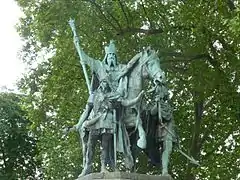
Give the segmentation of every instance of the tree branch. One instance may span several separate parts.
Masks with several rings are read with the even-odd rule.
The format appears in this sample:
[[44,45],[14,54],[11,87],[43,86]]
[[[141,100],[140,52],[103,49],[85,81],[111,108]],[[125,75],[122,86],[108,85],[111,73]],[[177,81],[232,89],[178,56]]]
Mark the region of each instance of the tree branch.
[[124,28],[126,29],[121,29],[120,32],[117,33],[117,35],[121,35],[121,36],[127,33],[131,34],[138,33],[142,33],[146,35],[152,35],[161,33],[164,31],[161,29],[149,29],[133,28]]
[[120,6],[125,18],[127,22],[128,28],[130,24],[130,22],[126,13],[124,9],[124,7],[121,1],[122,0],[118,0],[118,2]]
[[131,20],[131,24],[133,19],[134,19],[131,12],[130,11],[127,5],[126,6],[126,1],[123,1],[123,2],[125,6],[125,8],[127,12],[128,16]]
[[167,52],[165,52],[161,53],[160,51],[160,54],[165,57],[171,57],[174,59],[170,60],[162,60],[161,63],[171,63],[186,62],[190,62],[196,60],[205,60],[209,58],[209,55],[207,54],[201,54],[191,55],[187,56],[182,53],[170,52],[165,53]]
[[141,5],[143,9],[144,13],[147,18],[148,22],[149,20],[150,26],[150,27],[154,27],[152,22],[149,16],[148,15],[145,7],[143,1],[141,1]]
[[[157,28],[153,29],[153,28],[148,29],[136,28],[132,27],[132,28],[127,27],[129,28],[120,28],[120,32],[117,33],[117,35],[123,35],[127,33],[132,33],[130,34],[138,33],[142,33],[146,35],[151,35],[160,34],[164,32],[165,31],[161,28]],[[177,26],[172,26],[174,27],[170,27],[174,30],[187,30],[187,31],[191,30],[191,27]]]
[[[116,26],[108,19],[110,18],[107,18],[105,14],[104,14],[102,9],[100,5],[98,5],[95,1],[91,0],[88,1],[95,6],[98,10],[101,15],[102,15],[106,22],[110,24],[116,31],[118,30]],[[121,28],[121,26],[118,21],[110,12],[106,11],[109,16],[114,20],[119,28],[120,30]]]
[[227,2],[226,2],[230,10],[232,11],[236,9],[234,2],[231,0],[227,0]]
[[[191,148],[190,146],[191,155],[196,158],[199,155],[200,151],[199,145],[200,133],[200,128],[202,119],[203,111],[203,100],[199,100],[199,101],[194,103],[195,109],[195,123],[193,135],[192,139]],[[198,92],[195,92],[195,97],[198,98]]]
[[[193,128],[192,139],[190,146],[190,153],[194,158],[199,159],[200,151],[199,141],[200,139],[200,134],[201,124],[203,112],[203,100],[198,100],[199,96],[199,92],[194,91],[193,96],[196,102],[194,102],[195,112],[195,123]],[[191,170],[193,166],[192,164],[188,164],[186,178],[184,179],[190,180],[194,179],[194,174],[192,174]]]

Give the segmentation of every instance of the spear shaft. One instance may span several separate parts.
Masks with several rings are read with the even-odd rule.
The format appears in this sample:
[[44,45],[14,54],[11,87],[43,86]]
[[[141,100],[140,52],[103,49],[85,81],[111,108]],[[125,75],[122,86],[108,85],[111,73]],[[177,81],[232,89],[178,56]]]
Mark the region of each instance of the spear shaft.
[[75,26],[74,21],[75,20],[71,19],[69,20],[69,24],[72,30],[73,34],[73,39],[75,46],[76,49],[78,53],[80,60],[80,64],[81,62],[82,67],[86,82],[89,94],[91,94],[90,82],[88,76],[85,64],[82,60],[83,60],[82,54],[81,51],[79,44],[79,39],[77,35]]

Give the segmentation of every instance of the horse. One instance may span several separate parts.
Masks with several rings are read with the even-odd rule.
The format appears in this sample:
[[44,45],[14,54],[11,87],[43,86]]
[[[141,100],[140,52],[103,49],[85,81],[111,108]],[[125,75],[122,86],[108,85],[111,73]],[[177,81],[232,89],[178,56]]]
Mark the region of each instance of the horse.
[[[127,75],[127,79],[124,85],[127,86],[127,92],[126,99],[133,99],[143,90],[145,85],[144,80],[148,79],[152,80],[154,84],[155,83],[162,82],[165,77],[164,73],[160,67],[160,60],[155,51],[147,47],[142,53],[142,55],[131,71]],[[124,108],[122,118],[123,123],[125,126],[129,134],[132,154],[134,162],[133,169],[132,167],[131,171],[135,171],[136,152],[138,147],[142,149],[145,149],[147,145],[146,137],[146,133],[143,126],[141,115],[146,109],[144,106],[145,102],[141,101],[135,105],[128,108]],[[137,134],[133,132],[137,129],[139,139],[136,141]]]
[[[162,167],[162,174],[164,175],[168,174],[168,170],[169,158],[172,151],[173,142],[177,142],[177,136],[175,132],[175,126],[173,118],[172,109],[169,103],[169,95],[168,90],[165,85],[166,81],[164,72],[160,69],[160,60],[155,51],[148,48],[143,53],[138,63],[134,69],[133,69],[128,77],[127,98],[131,99],[135,97],[144,87],[144,79],[151,79],[154,86],[150,91],[154,94],[147,100],[151,102],[148,108],[146,105],[147,103],[143,101],[136,105],[131,107],[132,108],[125,109],[125,113],[123,121],[127,128],[128,129],[132,129],[133,126],[137,127],[138,133],[139,138],[136,144],[136,135],[130,136],[132,155],[133,155],[134,163],[136,159],[136,146],[141,147],[147,155],[151,161],[156,163]],[[153,148],[152,141],[156,141]],[[132,170],[133,172],[135,169],[135,163]],[[151,139],[152,136],[155,139]],[[143,124],[143,119],[144,121],[144,127]]]

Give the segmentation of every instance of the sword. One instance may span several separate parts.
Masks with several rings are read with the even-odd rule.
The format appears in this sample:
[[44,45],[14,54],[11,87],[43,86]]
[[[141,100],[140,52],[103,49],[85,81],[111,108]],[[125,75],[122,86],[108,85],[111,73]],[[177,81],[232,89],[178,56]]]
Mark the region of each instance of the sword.
[[[189,156],[181,150],[179,146],[177,146],[178,153],[179,151],[180,153],[181,154],[189,160],[190,160],[191,163],[196,165],[199,166],[200,166],[199,162],[196,160],[191,156],[192,157]],[[177,136],[164,125],[162,125],[161,128],[165,128],[166,131],[171,134],[171,135],[176,137]]]
[[189,160],[190,160],[191,163],[196,165],[199,166],[200,166],[199,162],[192,157],[189,156],[185,153],[178,147],[177,149],[178,151],[179,152]]
[[71,19],[69,20],[69,24],[72,30],[73,34],[73,36],[75,47],[78,53],[80,60],[81,66],[82,64],[83,71],[85,78],[89,94],[91,94],[90,82],[88,76],[85,65],[82,61],[83,57],[82,59],[82,55],[81,50],[79,44],[79,39],[77,35],[75,26],[74,21],[75,20]]
[[117,110],[113,109],[113,117],[115,122],[114,123],[114,165],[115,167],[114,168],[118,167],[117,166],[117,153],[116,150],[117,152],[116,147],[117,149],[116,145],[117,147],[116,142],[116,132],[117,134],[116,129],[117,124],[116,117],[116,111]]

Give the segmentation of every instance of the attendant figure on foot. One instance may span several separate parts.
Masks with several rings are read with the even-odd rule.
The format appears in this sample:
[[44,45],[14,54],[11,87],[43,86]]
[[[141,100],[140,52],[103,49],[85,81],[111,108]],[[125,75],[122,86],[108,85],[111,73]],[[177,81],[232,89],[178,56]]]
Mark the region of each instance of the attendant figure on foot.
[[[109,159],[113,160],[114,159],[108,156],[113,153],[108,151],[113,147],[113,136],[115,132],[118,119],[117,120],[115,105],[118,103],[123,106],[129,106],[135,104],[143,96],[143,92],[140,93],[137,98],[130,101],[122,98],[112,99],[112,93],[111,89],[107,80],[103,80],[95,94],[93,111],[93,115],[92,119],[89,119],[83,123],[83,126],[89,130],[89,137],[87,151],[86,161],[86,165],[81,175],[82,176],[88,174],[92,172],[92,167],[95,148],[97,140],[100,140],[102,148],[101,153],[101,172],[107,171],[106,167]],[[112,165],[116,162],[111,162]]]

